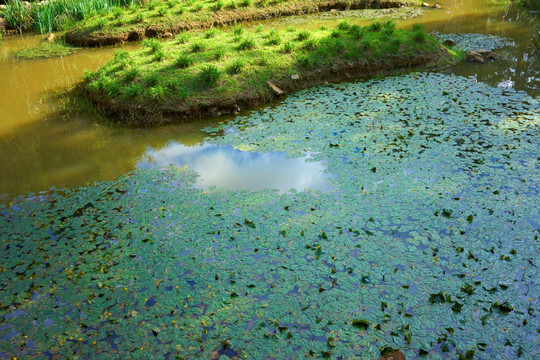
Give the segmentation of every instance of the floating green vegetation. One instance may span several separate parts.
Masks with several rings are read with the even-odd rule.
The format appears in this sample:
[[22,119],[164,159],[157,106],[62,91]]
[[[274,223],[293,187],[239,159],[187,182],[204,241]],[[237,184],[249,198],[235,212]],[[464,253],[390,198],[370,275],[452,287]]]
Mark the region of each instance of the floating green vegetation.
[[229,130],[209,141],[251,151],[285,151],[292,157],[310,153],[314,161],[324,161],[334,177],[334,192],[229,191],[222,189],[206,192],[192,188],[197,174],[176,168],[138,171],[113,181],[19,201],[0,209],[0,304],[2,311],[0,349],[1,357],[125,358],[245,358],[249,359],[338,358],[376,359],[380,354],[399,347],[408,358],[488,358],[495,353],[511,358],[538,359],[539,268],[539,198],[538,139],[540,127],[540,102],[521,92],[493,88],[466,78],[437,74],[413,74],[405,76],[320,87],[293,94],[280,104],[207,131],[213,134]]
[[107,16],[90,18],[68,32],[66,37],[68,42],[80,46],[86,46],[107,45],[136,40],[146,37],[155,37],[173,33],[223,25],[233,25],[239,23],[295,15],[314,13],[336,9],[394,8],[421,4],[416,0],[377,0],[373,1],[357,0],[340,1],[336,0],[201,0],[194,1],[157,0],[151,0],[132,6],[126,11],[117,11]]
[[[234,28],[232,32],[217,31],[191,34],[188,39],[183,33],[176,39],[161,42],[156,39],[146,39],[143,43],[144,49],[134,52],[120,51],[113,60],[87,79],[87,88],[94,101],[110,114],[117,115],[126,122],[133,121],[146,124],[212,115],[211,108],[231,112],[239,106],[243,108],[266,102],[274,98],[275,85],[284,92],[288,92],[320,84],[326,81],[368,76],[398,70],[423,67],[450,56],[434,38],[426,34],[421,26],[417,24],[410,30],[397,29],[391,19],[363,27],[343,21],[336,28],[298,31],[294,27],[286,31],[258,29],[246,31],[241,27]],[[167,114],[167,119],[160,115]]]
[[33,47],[22,50],[16,54],[18,58],[32,59],[39,58],[48,58],[65,56],[76,52],[81,49],[61,42],[54,41],[56,42],[43,42]]
[[276,19],[271,23],[292,24],[296,25],[309,23],[315,21],[333,20],[347,18],[351,19],[352,18],[359,21],[372,21],[389,18],[403,20],[412,19],[423,15],[426,12],[420,7],[414,7],[409,7],[392,8],[382,9],[371,9],[349,10],[323,12],[312,14],[308,16],[302,15]]
[[434,31],[430,32],[430,34],[442,42],[449,40],[456,42],[458,47],[464,50],[487,49],[492,50],[501,48],[513,44],[511,40],[494,35],[486,34],[465,33],[461,34],[447,34]]

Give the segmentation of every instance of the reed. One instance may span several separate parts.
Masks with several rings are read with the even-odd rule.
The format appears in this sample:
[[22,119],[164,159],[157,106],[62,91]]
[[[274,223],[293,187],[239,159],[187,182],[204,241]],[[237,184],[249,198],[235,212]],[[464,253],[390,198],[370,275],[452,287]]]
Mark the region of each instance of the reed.
[[538,31],[538,33],[534,36],[532,38],[532,42],[535,47],[538,54],[540,54],[540,31]]
[[3,15],[9,26],[20,31],[20,32],[33,29],[40,33],[49,33],[54,31],[65,30],[77,22],[93,16],[107,14],[116,11],[122,12],[123,8],[142,3],[145,0],[95,0],[91,1],[85,0],[57,0],[47,2],[41,5],[31,4],[30,6],[26,5],[20,0],[8,0]]
[[24,31],[30,28],[32,24],[33,20],[32,11],[34,7],[24,5],[21,1],[17,0],[8,0],[6,4],[6,8],[3,13],[3,17],[10,28],[16,29],[20,32]]

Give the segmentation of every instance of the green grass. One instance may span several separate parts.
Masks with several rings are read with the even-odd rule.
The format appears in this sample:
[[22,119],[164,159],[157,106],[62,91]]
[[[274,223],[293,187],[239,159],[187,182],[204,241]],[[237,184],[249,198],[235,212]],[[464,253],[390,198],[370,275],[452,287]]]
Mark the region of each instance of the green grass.
[[[149,27],[153,29],[152,36],[157,36],[166,32],[176,33],[197,28],[211,28],[216,23],[220,23],[232,25],[238,22],[267,19],[266,18],[312,12],[316,9],[330,10],[330,6],[335,1],[327,0],[220,0],[177,1],[153,0],[138,6],[133,6],[122,14],[116,10],[102,16],[85,19],[75,28],[68,32],[67,38],[70,43],[87,45],[91,43],[97,45],[106,43],[123,42],[128,38],[128,34],[139,33]],[[395,7],[418,4],[418,0],[393,0]],[[368,5],[365,0],[348,0],[352,7],[360,8]],[[215,30],[209,30],[207,37],[215,36]],[[236,35],[240,35],[243,29],[238,26]],[[369,5],[376,5],[377,0]]]
[[[157,103],[164,106],[177,109],[211,103],[231,101],[269,92],[267,80],[278,82],[290,78],[292,74],[308,74],[313,71],[329,69],[333,66],[353,63],[366,65],[375,64],[390,69],[397,60],[402,65],[426,55],[433,55],[441,50],[440,44],[417,25],[411,30],[396,29],[391,21],[365,27],[341,25],[333,29],[272,31],[222,31],[209,38],[206,33],[192,33],[188,39],[183,35],[163,42],[153,39],[145,41],[142,50],[118,56],[95,73],[87,82],[87,87],[94,95],[105,96],[121,106],[150,107]],[[133,91],[133,85],[139,85],[138,91]],[[278,38],[282,41],[269,41]]]

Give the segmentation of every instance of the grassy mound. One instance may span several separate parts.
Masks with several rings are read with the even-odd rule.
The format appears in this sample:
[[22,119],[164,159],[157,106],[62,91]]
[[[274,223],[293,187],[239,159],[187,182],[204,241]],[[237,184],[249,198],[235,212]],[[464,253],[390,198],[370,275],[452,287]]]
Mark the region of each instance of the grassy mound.
[[79,46],[91,46],[112,45],[124,42],[168,35],[195,29],[203,29],[219,26],[235,24],[242,22],[261,20],[292,15],[298,15],[338,9],[393,8],[408,5],[418,4],[418,0],[241,0],[188,0],[184,1],[172,0],[165,1],[159,0],[137,2],[127,9],[116,9],[110,15],[91,18],[69,31],[66,35],[66,41],[71,44]]
[[270,101],[276,96],[330,81],[345,80],[422,67],[449,54],[435,39],[425,33],[422,26],[416,24],[412,30],[396,29],[392,20],[363,27],[343,22],[333,29],[322,28],[313,31],[290,29],[286,31],[268,30],[261,26],[249,32],[238,26],[227,32],[213,29],[197,34],[184,33],[171,40],[160,42],[155,39],[146,39],[142,50],[135,52],[117,51],[115,58],[95,73],[86,73],[86,87],[93,101],[107,113],[129,123],[152,124],[218,115]]

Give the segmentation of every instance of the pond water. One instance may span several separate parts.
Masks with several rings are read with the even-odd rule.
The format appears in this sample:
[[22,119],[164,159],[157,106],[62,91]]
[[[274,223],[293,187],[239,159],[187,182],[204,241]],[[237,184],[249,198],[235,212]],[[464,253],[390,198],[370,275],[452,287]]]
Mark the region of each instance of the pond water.
[[[184,149],[204,146],[205,133],[200,129],[217,122],[213,120],[149,129],[127,129],[104,125],[97,116],[81,110],[68,115],[60,111],[55,94],[79,82],[85,69],[94,70],[110,59],[116,48],[88,49],[63,58],[40,60],[18,60],[13,56],[16,51],[40,41],[41,37],[32,35],[9,37],[0,46],[0,174],[0,201],[4,202],[22,194],[45,192],[52,186],[70,188],[97,181],[113,179],[138,167],[150,164],[147,160],[148,152],[175,147]],[[445,33],[468,32],[495,34],[511,39],[510,45],[498,50],[502,59],[483,65],[462,64],[445,71],[474,77],[491,85],[526,90],[532,97],[540,94],[538,61],[533,59],[531,37],[540,22],[535,18],[508,8],[489,6],[482,0],[449,0],[441,2],[443,9],[426,9],[421,17],[398,21],[398,26],[409,26],[415,22],[423,22],[428,31],[435,30]],[[287,27],[292,23],[299,27],[309,27],[334,24],[343,19],[326,14],[322,17],[314,16],[276,21],[271,25]],[[282,184],[283,177],[264,178],[264,186],[277,187],[297,187],[296,183]],[[222,176],[220,186],[233,186],[236,177]],[[245,154],[255,162],[265,158],[255,154]],[[318,169],[306,165],[297,167],[299,171]],[[274,156],[277,168],[285,160]],[[349,16],[348,21],[363,23],[354,16]]]
[[[528,66],[528,77],[514,77],[517,71],[506,72],[501,61],[495,77],[479,72],[485,67],[464,64],[463,69],[479,69],[468,77],[441,73],[417,73],[353,83],[330,84],[292,94],[277,104],[230,119],[148,129],[126,129],[99,125],[97,116],[60,113],[53,93],[78,81],[84,67],[98,66],[109,58],[113,49],[92,49],[64,59],[19,62],[6,55],[0,68],[0,77],[7,85],[0,97],[6,120],[1,126],[2,187],[6,200],[21,193],[45,191],[50,185],[71,187],[95,180],[112,179],[0,206],[0,358],[240,359],[376,359],[388,348],[400,348],[408,359],[536,359],[540,357],[538,323],[540,288],[538,165],[540,114],[535,68]],[[37,37],[10,38],[3,48],[8,52]],[[507,30],[503,35],[516,43],[529,41]],[[446,30],[440,18],[432,28]],[[462,8],[478,2],[450,3]],[[487,17],[504,10],[489,8]],[[477,82],[482,75],[489,84]]]
[[274,189],[285,192],[291,189],[301,190],[308,189],[327,191],[333,188],[328,181],[329,175],[324,172],[325,168],[320,162],[307,162],[302,158],[287,158],[287,154],[283,152],[256,153],[238,150],[230,146],[222,146],[207,144],[187,146],[175,141],[160,149],[150,149],[142,156],[142,161],[137,164],[137,168],[143,168],[166,167],[170,165],[183,166],[201,175],[194,184],[195,188],[207,190],[213,187],[223,187],[233,190],[247,189],[251,190]]

